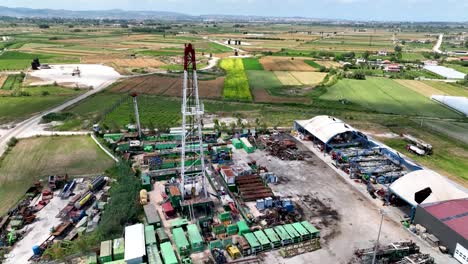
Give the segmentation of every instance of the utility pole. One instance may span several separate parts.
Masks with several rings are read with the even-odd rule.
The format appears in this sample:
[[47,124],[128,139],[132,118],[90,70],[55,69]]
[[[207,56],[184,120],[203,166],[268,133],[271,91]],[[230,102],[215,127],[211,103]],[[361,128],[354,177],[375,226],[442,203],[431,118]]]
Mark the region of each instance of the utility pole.
[[385,213],[383,209],[379,209],[379,213],[381,214],[381,219],[378,234],[377,240],[375,245],[374,250],[372,262],[372,264],[375,264],[376,258],[376,254],[378,249],[379,241],[381,233],[381,230]]

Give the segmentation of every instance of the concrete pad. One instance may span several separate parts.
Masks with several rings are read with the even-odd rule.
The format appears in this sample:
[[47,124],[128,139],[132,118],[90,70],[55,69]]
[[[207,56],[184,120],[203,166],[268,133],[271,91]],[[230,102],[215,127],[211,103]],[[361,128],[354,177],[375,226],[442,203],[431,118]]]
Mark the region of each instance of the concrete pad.
[[[41,79],[42,81],[33,82],[29,85],[47,85],[52,84],[55,82],[61,85],[73,87],[77,86],[86,88],[93,87],[98,87],[109,81],[115,81],[122,76],[111,67],[97,64],[67,64],[65,65],[50,65],[51,69],[42,69],[30,72],[30,76]],[[80,75],[72,76],[73,70],[80,69]]]

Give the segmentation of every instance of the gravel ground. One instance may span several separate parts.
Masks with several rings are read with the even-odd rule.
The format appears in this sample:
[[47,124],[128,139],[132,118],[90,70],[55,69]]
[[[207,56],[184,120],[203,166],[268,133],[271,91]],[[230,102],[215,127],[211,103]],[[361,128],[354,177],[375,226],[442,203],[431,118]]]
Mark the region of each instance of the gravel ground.
[[[380,221],[379,207],[375,200],[371,202],[368,197],[355,188],[320,158],[309,151],[307,157],[304,161],[284,161],[269,155],[265,152],[258,150],[252,154],[246,154],[243,150],[235,151],[234,159],[256,160],[258,165],[266,166],[270,171],[275,173],[280,179],[280,184],[271,186],[275,193],[284,196],[291,196],[299,202],[307,218],[321,229],[322,241],[322,249],[287,259],[282,258],[277,251],[266,252],[263,257],[266,263],[347,263],[353,255],[354,249],[372,247],[376,239]],[[407,240],[416,240],[424,253],[429,253],[436,258],[437,263],[457,263],[454,259],[439,253],[404,229],[398,222],[385,216],[380,241],[384,243]],[[299,143],[299,147],[306,151],[310,146],[305,146]]]

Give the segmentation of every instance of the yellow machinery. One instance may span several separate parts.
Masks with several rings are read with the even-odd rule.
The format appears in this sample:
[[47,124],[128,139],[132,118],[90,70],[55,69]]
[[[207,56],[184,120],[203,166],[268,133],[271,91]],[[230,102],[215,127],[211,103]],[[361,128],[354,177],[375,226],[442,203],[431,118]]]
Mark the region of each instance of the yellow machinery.
[[239,250],[236,246],[232,245],[230,245],[227,247],[227,251],[231,258],[234,260],[241,257],[241,254]]
[[148,194],[146,189],[142,189],[140,192],[140,203],[141,205],[145,205],[148,204]]

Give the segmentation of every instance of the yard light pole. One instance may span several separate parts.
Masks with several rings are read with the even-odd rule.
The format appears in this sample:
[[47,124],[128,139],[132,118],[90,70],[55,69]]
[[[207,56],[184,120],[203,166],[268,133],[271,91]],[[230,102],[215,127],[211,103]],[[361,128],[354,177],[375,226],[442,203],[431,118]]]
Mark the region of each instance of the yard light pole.
[[379,209],[379,213],[381,214],[381,219],[379,229],[377,240],[375,245],[373,255],[372,264],[375,264],[376,259],[376,255],[378,247],[381,231],[382,226],[383,222],[383,220],[385,213],[383,209]]

